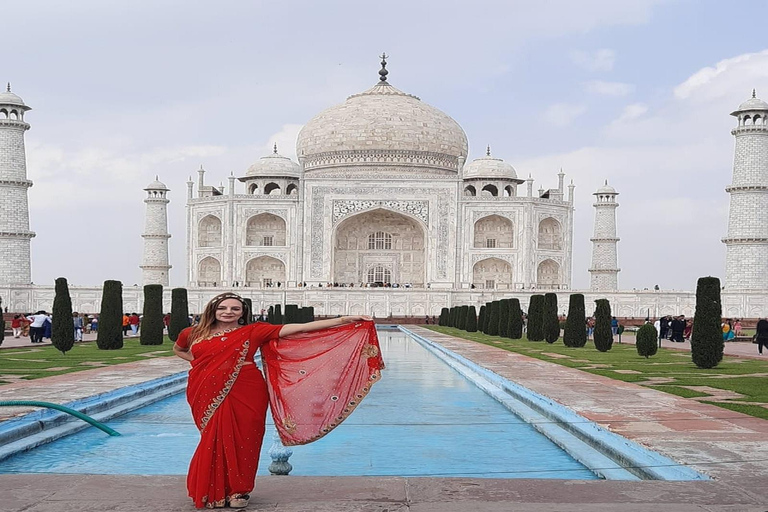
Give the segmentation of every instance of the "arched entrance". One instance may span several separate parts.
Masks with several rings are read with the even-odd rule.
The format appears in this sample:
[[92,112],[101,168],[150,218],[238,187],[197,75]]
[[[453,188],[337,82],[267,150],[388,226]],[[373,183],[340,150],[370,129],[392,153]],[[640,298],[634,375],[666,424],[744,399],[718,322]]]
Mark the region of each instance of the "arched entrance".
[[344,220],[338,225],[334,236],[332,268],[334,282],[341,284],[387,283],[376,279],[389,277],[391,284],[423,286],[425,282],[426,247],[424,230],[418,221],[400,213],[382,209],[377,209],[355,215]]
[[552,259],[547,259],[540,263],[537,270],[537,287],[541,289],[548,289],[559,288],[560,282],[560,265]]
[[473,268],[473,283],[476,288],[485,289],[510,288],[513,282],[512,267],[509,263],[498,258],[487,258],[476,263]]
[[222,285],[221,280],[221,263],[215,258],[211,257],[207,257],[200,261],[198,269],[198,286],[218,286]]
[[246,282],[249,287],[268,287],[277,286],[277,283],[285,284],[286,279],[284,263],[278,259],[268,256],[261,256],[249,260],[246,266]]

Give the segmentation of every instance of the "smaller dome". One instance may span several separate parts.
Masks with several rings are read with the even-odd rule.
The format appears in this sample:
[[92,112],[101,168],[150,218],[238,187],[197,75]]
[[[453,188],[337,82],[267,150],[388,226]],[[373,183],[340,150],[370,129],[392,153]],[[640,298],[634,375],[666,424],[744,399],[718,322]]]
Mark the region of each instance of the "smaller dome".
[[257,162],[250,166],[246,172],[246,177],[266,176],[271,177],[288,177],[301,178],[301,169],[298,163],[294,162],[289,158],[281,155],[277,153],[276,145],[272,154],[260,158]]
[[768,103],[756,97],[756,93],[754,89],[753,90],[752,97],[739,105],[738,109],[734,111],[731,115],[737,115],[741,112],[759,110],[768,111]]
[[158,176],[156,176],[154,181],[147,186],[144,190],[164,190],[168,191],[169,190],[164,183],[160,182],[158,178]]
[[604,186],[600,187],[593,195],[612,194],[618,195],[618,194],[614,188],[608,184],[607,180],[606,179]]
[[29,110],[29,109],[24,102],[21,97],[11,92],[10,83],[7,86],[6,91],[0,92],[0,104],[7,104],[20,106],[25,108],[25,110]]
[[464,179],[475,178],[489,178],[494,179],[498,178],[511,179],[517,179],[517,175],[514,167],[501,159],[490,157],[490,147],[485,156],[474,160],[470,163],[464,166]]

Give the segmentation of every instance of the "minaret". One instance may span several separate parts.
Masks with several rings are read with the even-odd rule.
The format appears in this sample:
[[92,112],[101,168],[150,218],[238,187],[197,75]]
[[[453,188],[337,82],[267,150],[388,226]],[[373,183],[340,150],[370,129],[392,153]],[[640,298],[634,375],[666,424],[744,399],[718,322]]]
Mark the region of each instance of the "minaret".
[[168,234],[167,219],[167,205],[169,201],[166,196],[169,190],[156,176],[156,180],[143,189],[147,192],[146,205],[145,229],[143,234],[144,242],[143,264],[139,267],[143,270],[143,284],[160,284],[165,287],[169,287],[169,266],[168,239],[172,236]]
[[19,96],[11,92],[11,87],[9,82],[6,91],[0,93],[0,286],[31,284],[30,240],[36,235],[29,228],[28,188],[32,187],[32,182],[27,179],[24,134],[31,126],[24,121],[24,114],[30,109]]
[[589,270],[591,277],[590,290],[595,291],[618,291],[618,271],[617,245],[618,239],[616,225],[616,209],[619,205],[616,201],[617,191],[609,185],[606,179],[604,186],[595,191],[596,201],[593,205],[595,209],[595,216],[594,233],[591,239],[593,245],[592,264]]
[[732,182],[726,189],[730,196],[729,222],[727,236],[722,240],[726,245],[726,268],[724,285],[726,289],[756,290],[764,292],[768,287],[768,126],[765,121],[768,114],[768,104],[757,98],[754,89],[751,98],[741,104],[731,115],[738,118],[738,126],[731,131],[735,138],[735,149]]

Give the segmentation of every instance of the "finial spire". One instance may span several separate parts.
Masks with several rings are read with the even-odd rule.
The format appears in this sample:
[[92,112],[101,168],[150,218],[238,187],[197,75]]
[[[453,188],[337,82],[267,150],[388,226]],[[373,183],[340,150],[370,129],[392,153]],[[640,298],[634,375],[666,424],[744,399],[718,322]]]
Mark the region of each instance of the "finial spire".
[[277,145],[278,144],[274,143],[273,148],[273,153],[276,154],[278,153]]
[[159,175],[156,175],[155,180],[155,181],[159,181]]
[[756,90],[754,87],[752,93],[752,98],[756,98]]
[[488,145],[486,151],[486,156],[491,156],[491,150],[490,145]]
[[11,85],[9,81],[7,84],[7,92],[11,92]]
[[387,62],[386,61],[387,57],[388,57],[385,52],[379,57],[382,59],[381,64],[382,67],[380,71],[379,70],[380,81],[385,83],[387,82],[387,78],[388,72],[386,69]]
[[605,180],[605,186],[609,185],[608,184],[608,180],[606,178]]

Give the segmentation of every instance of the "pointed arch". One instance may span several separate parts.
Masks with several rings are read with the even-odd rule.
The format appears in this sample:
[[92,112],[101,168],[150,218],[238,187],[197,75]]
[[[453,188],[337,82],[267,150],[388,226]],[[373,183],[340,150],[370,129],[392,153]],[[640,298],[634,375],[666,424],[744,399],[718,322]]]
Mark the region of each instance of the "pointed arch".
[[546,259],[539,264],[537,270],[537,287],[541,289],[546,289],[559,288],[560,282],[560,265],[555,261],[551,259]]
[[464,189],[464,196],[470,197],[474,197],[477,195],[476,188],[472,185],[467,185]]
[[481,260],[474,264],[472,281],[476,288],[483,289],[510,288],[513,282],[513,271],[510,263],[501,259],[492,257]]
[[198,225],[198,247],[220,247],[222,244],[222,223],[220,219],[213,215],[207,215],[201,219]]
[[221,274],[221,265],[218,259],[208,256],[201,260],[198,265],[198,286],[218,286],[222,285]]
[[474,223],[474,248],[513,248],[514,230],[512,221],[504,217],[497,215],[490,215],[481,218]]
[[481,195],[484,196],[493,196],[495,197],[499,195],[498,190],[498,189],[495,185],[491,184],[487,184],[482,188]]
[[264,194],[267,195],[280,195],[281,193],[281,189],[280,187],[277,183],[271,182],[264,186]]
[[548,217],[539,222],[538,239],[537,245],[538,249],[555,250],[562,250],[563,246],[563,236],[562,227],[559,221],[551,217]]
[[286,246],[286,222],[282,217],[269,213],[262,213],[249,218],[246,225],[246,235],[245,246]]
[[286,280],[285,264],[279,259],[269,256],[259,256],[248,261],[246,265],[246,281],[249,287],[267,287],[276,286],[278,282],[284,284]]

